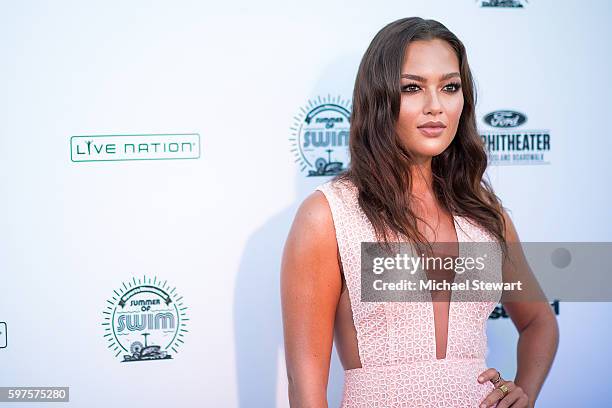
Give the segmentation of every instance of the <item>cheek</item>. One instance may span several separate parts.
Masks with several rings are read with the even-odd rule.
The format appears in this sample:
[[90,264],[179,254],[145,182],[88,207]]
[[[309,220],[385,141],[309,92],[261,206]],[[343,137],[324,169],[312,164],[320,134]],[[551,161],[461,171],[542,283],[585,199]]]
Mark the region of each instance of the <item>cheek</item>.
[[459,99],[459,100],[451,102],[448,106],[447,115],[448,113],[449,118],[455,125],[458,124],[463,109],[464,103],[463,98]]
[[401,129],[409,129],[412,125],[412,127],[416,127],[416,125],[420,119],[422,115],[421,110],[418,106],[418,104],[414,104],[402,103],[399,114],[398,127]]

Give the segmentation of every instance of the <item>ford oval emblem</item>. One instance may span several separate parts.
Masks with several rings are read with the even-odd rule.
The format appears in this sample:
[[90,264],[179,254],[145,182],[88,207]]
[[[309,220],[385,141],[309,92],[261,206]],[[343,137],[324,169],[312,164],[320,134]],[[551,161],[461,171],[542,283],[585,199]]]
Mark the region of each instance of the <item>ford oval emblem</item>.
[[519,126],[523,124],[528,120],[525,114],[516,111],[506,110],[500,110],[489,113],[483,117],[484,122],[493,127],[501,127],[506,128],[511,127],[515,127]]

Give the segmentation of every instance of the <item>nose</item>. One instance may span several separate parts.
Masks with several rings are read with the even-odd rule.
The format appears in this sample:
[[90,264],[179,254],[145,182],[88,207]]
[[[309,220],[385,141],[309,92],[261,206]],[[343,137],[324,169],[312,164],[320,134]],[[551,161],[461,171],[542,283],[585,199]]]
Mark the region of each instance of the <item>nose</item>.
[[431,90],[427,93],[426,100],[424,107],[424,115],[430,114],[435,115],[443,113],[443,107],[441,103],[440,99],[436,91],[437,90]]

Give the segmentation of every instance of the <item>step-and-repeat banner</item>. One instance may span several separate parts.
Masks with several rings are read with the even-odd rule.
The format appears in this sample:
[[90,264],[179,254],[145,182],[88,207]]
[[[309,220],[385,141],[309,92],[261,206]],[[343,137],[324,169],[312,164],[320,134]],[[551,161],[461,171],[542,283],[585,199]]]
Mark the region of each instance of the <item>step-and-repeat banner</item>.
[[[389,22],[416,15],[441,21],[464,42],[476,82],[478,127],[490,153],[489,179],[511,215],[522,241],[612,241],[609,155],[612,149],[607,120],[610,111],[611,3],[607,1],[548,0],[326,1],[291,2],[264,0],[255,2],[43,1],[2,2],[0,14],[0,373],[0,387],[70,387],[53,391],[58,399],[68,391],[70,407],[288,407],[279,289],[279,271],[282,248],[297,207],[306,196],[346,165],[352,89],[359,61],[375,33]],[[602,386],[609,364],[610,302],[550,302],[562,330],[558,353],[539,399],[539,407],[606,405],[609,399]],[[488,364],[511,378],[515,374],[517,331],[500,304],[488,322]],[[344,373],[334,350],[328,390],[330,406],[339,406]]]

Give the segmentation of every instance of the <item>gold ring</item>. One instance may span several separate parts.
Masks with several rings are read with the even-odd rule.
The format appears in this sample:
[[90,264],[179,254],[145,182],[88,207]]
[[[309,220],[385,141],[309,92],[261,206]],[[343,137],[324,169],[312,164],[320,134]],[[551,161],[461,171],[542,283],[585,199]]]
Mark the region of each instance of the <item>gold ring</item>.
[[497,389],[501,390],[503,394],[502,398],[506,396],[509,392],[509,390],[506,384],[501,384]]

